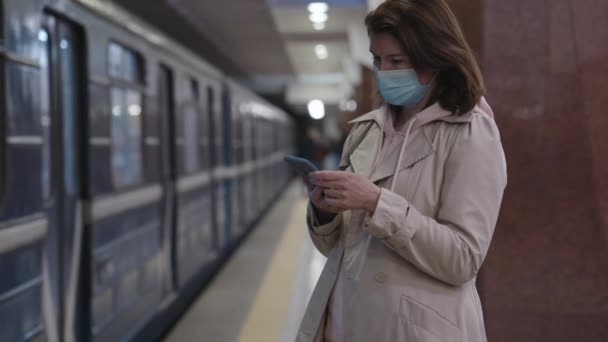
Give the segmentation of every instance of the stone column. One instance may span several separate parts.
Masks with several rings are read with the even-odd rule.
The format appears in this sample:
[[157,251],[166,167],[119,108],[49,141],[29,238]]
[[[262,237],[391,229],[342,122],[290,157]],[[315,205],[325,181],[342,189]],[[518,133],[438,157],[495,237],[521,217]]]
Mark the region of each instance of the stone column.
[[[500,217],[489,254],[479,276],[479,289],[482,296],[489,342],[534,341],[608,341],[608,0],[482,0],[479,7],[480,22],[479,49],[488,91],[487,100],[493,106],[501,133],[508,163],[509,182]],[[453,3],[469,3],[460,0]]]

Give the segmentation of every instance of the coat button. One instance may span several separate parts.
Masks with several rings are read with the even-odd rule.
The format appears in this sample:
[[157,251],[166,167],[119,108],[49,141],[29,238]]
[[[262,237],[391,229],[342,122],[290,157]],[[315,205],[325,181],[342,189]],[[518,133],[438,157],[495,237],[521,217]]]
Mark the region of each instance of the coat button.
[[387,276],[384,272],[379,272],[375,274],[374,278],[378,283],[382,283],[381,284],[386,282]]

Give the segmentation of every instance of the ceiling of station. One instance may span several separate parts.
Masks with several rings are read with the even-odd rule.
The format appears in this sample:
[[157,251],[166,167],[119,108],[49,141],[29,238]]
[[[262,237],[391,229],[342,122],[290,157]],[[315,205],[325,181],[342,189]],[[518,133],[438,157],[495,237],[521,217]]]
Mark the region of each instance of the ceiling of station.
[[[327,14],[328,18],[323,29],[319,30],[315,29],[309,18],[310,13],[306,6],[313,1],[297,0],[269,0],[272,12],[278,32],[282,35],[287,53],[297,75],[296,81],[289,83],[287,93],[289,102],[295,105],[302,105],[306,99],[323,98],[326,103],[335,105],[349,96],[349,91],[345,88],[353,87],[357,77],[349,77],[347,69],[354,63],[353,58],[352,27],[363,27],[363,21],[367,11],[367,0],[336,0],[324,1],[328,6]],[[320,58],[315,51],[318,45],[323,45],[327,52],[326,57]],[[328,89],[340,89],[340,91],[332,91],[328,93]],[[298,96],[288,96],[297,93]]]
[[113,0],[117,3],[146,20],[226,72],[236,77],[241,77],[254,74],[263,74],[267,75],[280,74],[295,75],[290,60],[286,52],[281,35],[277,32],[274,20],[266,2],[261,0],[200,1],[196,0],[162,0],[158,1],[140,0]]
[[291,74],[293,70],[290,62],[285,52],[281,35],[277,32],[273,18],[264,0],[197,1],[192,0],[169,0],[168,2],[194,26],[208,37],[224,55],[247,72],[253,74]]
[[[273,12],[277,25],[277,29],[283,36],[288,55],[297,73],[317,73],[342,72],[342,66],[343,58],[349,56],[350,52],[349,48],[348,33],[349,26],[360,23],[362,17],[365,13],[364,8],[356,8],[330,9],[328,22],[322,31],[315,30],[308,18],[308,13],[305,6],[298,8],[274,8]],[[321,61],[316,57],[314,49],[317,44],[323,44],[327,47],[328,55],[327,59]]]
[[[348,88],[352,88],[357,82],[357,70],[362,54],[367,58],[367,36],[362,23],[368,9],[368,0],[326,0],[328,19],[323,29],[317,31],[310,20],[308,6],[311,0],[232,0],[228,1],[172,0],[151,1],[143,0],[113,0],[159,28],[228,73],[245,82],[259,92],[275,95],[279,93],[298,93],[297,101],[315,97],[316,93],[325,98],[329,105],[335,105],[348,96]],[[322,44],[326,55],[322,59],[315,51]],[[327,88],[341,90],[327,95]],[[297,107],[303,103],[290,103]]]

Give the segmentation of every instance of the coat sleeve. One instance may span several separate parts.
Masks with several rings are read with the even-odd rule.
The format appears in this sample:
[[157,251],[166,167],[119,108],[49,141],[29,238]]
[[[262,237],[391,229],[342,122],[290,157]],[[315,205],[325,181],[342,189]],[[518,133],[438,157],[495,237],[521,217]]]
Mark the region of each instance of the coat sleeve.
[[503,194],[507,180],[505,159],[497,127],[492,119],[477,116],[467,125],[460,126],[446,161],[442,188],[440,194],[440,205],[436,218],[427,217],[422,214],[401,195],[382,188],[377,208],[366,224],[366,229],[373,235],[382,240],[402,257],[430,276],[455,286],[461,285],[475,278],[488,250],[498,216]]
[[318,222],[312,205],[309,201],[307,212],[307,223],[310,235],[314,245],[323,255],[327,257],[337,242],[342,231],[343,219],[343,214],[341,213],[337,214],[335,218],[329,223],[322,225]]
[[[306,219],[309,232],[314,245],[323,255],[328,256],[330,252],[336,244],[342,231],[344,219],[344,213],[340,213],[330,222],[321,226],[318,221],[312,204],[309,201],[307,212],[307,219]],[[349,155],[353,146],[353,141],[359,140],[360,136],[365,133],[364,129],[362,130],[359,125],[355,125],[349,133],[345,141],[340,162],[340,169],[343,170],[349,165]]]

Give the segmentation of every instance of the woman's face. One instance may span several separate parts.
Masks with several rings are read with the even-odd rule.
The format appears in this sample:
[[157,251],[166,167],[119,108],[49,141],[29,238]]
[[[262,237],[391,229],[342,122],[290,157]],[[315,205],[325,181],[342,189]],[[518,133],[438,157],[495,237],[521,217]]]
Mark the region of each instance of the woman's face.
[[[397,39],[392,35],[388,33],[377,33],[370,36],[370,51],[373,56],[374,67],[381,71],[405,69],[413,68],[405,52],[402,48]],[[420,84],[427,84],[431,81],[433,74],[431,70],[426,68],[421,70],[416,70]]]

